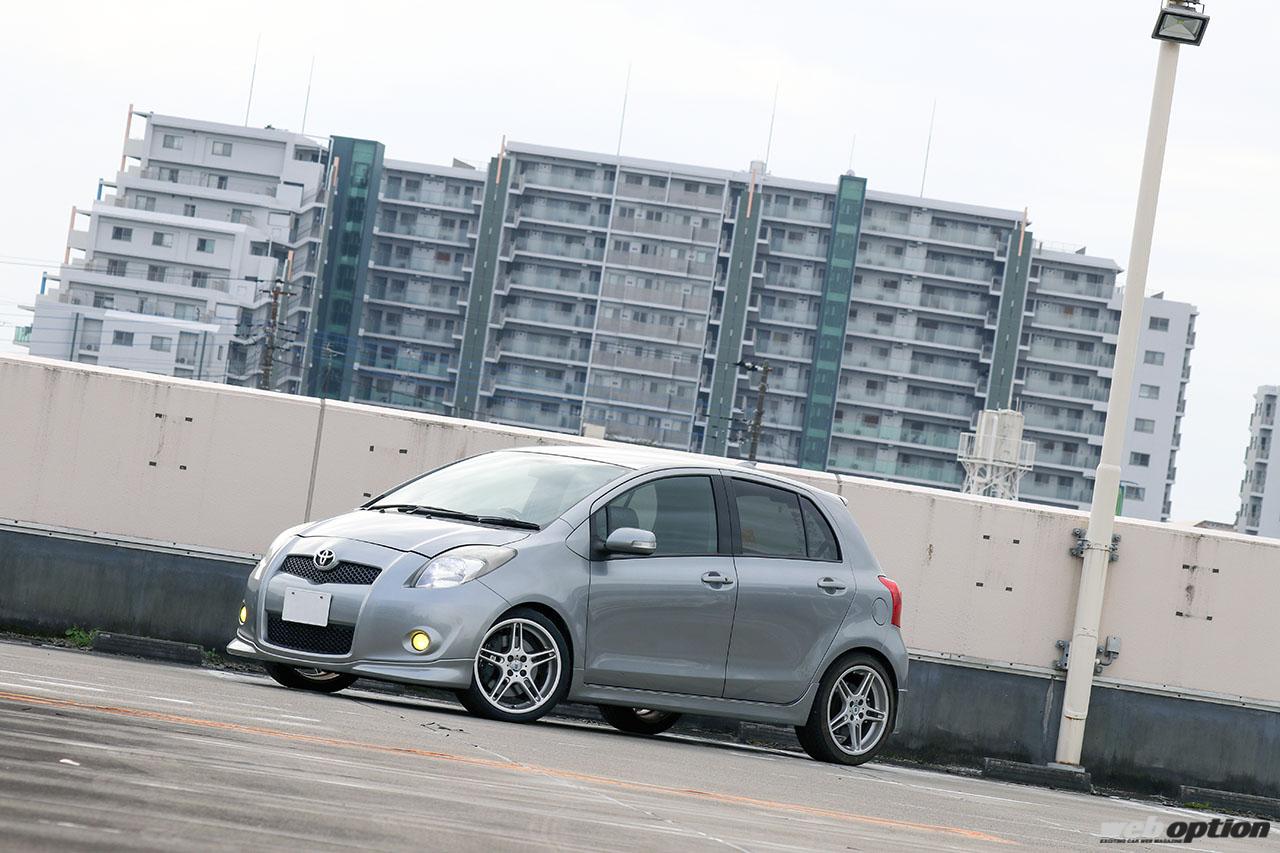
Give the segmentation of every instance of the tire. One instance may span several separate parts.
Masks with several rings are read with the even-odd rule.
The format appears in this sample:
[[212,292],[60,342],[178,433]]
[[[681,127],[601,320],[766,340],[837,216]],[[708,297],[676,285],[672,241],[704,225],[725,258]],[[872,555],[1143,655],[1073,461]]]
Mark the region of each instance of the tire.
[[[872,656],[862,653],[852,653],[837,660],[823,676],[806,724],[796,727],[796,734],[805,752],[817,761],[849,765],[860,765],[874,758],[881,750],[893,731],[896,720],[897,698],[892,681],[883,665]],[[849,724],[838,724],[840,717],[851,719]]]
[[502,721],[523,723],[537,720],[552,710],[568,692],[572,668],[569,644],[560,629],[546,616],[530,608],[517,608],[499,619],[485,634],[474,660],[471,686],[458,694],[463,705],[472,715]]
[[598,707],[605,721],[618,730],[631,734],[644,735],[656,735],[665,731],[675,724],[682,716],[678,713],[626,707],[602,705]]
[[349,687],[358,677],[351,674],[325,671],[316,669],[300,668],[272,662],[264,662],[263,666],[271,677],[280,684],[286,687],[324,693],[334,693]]

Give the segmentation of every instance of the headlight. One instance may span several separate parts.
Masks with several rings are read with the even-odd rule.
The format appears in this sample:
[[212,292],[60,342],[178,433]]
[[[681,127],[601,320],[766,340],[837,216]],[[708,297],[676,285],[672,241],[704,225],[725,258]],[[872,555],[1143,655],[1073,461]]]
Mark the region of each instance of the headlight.
[[288,529],[275,538],[248,578],[255,582],[260,581],[267,566],[279,552],[283,548],[294,538],[297,530],[306,525],[300,525]]
[[441,588],[454,587],[488,573],[515,557],[516,551],[505,547],[476,545],[455,548],[438,555],[427,562],[412,582],[412,586],[419,588]]

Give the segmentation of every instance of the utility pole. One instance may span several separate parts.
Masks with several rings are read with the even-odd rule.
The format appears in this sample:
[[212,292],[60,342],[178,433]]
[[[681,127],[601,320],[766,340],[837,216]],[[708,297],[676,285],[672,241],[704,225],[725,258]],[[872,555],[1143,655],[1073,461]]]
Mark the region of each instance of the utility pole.
[[[270,290],[271,304],[265,335],[260,365],[259,390],[271,390],[271,379],[273,370],[280,302],[282,296],[292,295],[292,291],[285,288],[286,278],[276,277]],[[291,272],[292,252],[290,252],[286,262],[286,276]]]
[[768,387],[768,381],[771,370],[771,366],[767,361],[759,363],[740,361],[736,365],[750,372],[760,371],[761,375],[757,390],[756,408],[750,430],[750,439],[748,459],[754,462],[757,457],[758,445],[761,432],[764,408]]

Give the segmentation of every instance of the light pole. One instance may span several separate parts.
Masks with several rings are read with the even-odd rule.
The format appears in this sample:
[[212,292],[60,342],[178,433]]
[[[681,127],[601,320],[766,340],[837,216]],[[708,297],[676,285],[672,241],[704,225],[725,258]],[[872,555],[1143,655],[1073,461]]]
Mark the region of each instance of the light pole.
[[1160,44],[1129,257],[1129,262],[1106,417],[1101,458],[1096,474],[1083,558],[1056,754],[1057,763],[1079,766],[1096,660],[1096,649],[1108,564],[1110,560],[1123,449],[1156,213],[1180,44],[1199,45],[1209,20],[1200,10],[1201,4],[1183,0],[1168,0],[1158,17],[1153,36]]

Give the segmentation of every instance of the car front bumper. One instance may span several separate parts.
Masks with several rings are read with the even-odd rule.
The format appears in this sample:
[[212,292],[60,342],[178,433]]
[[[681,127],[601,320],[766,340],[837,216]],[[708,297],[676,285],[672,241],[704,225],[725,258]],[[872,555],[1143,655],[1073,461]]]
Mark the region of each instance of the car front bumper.
[[[510,605],[480,580],[445,589],[421,589],[405,586],[427,558],[358,541],[297,539],[271,561],[260,580],[250,579],[244,596],[248,618],[225,648],[230,655],[296,666],[355,674],[363,677],[458,689],[470,685],[474,657],[487,627]],[[281,569],[287,558],[310,557],[321,548],[332,548],[344,562],[380,569],[370,584],[316,582]],[[328,626],[314,626],[282,620],[285,597],[290,588],[330,594]],[[416,630],[426,633],[431,642],[425,651],[414,651],[409,639]]]

